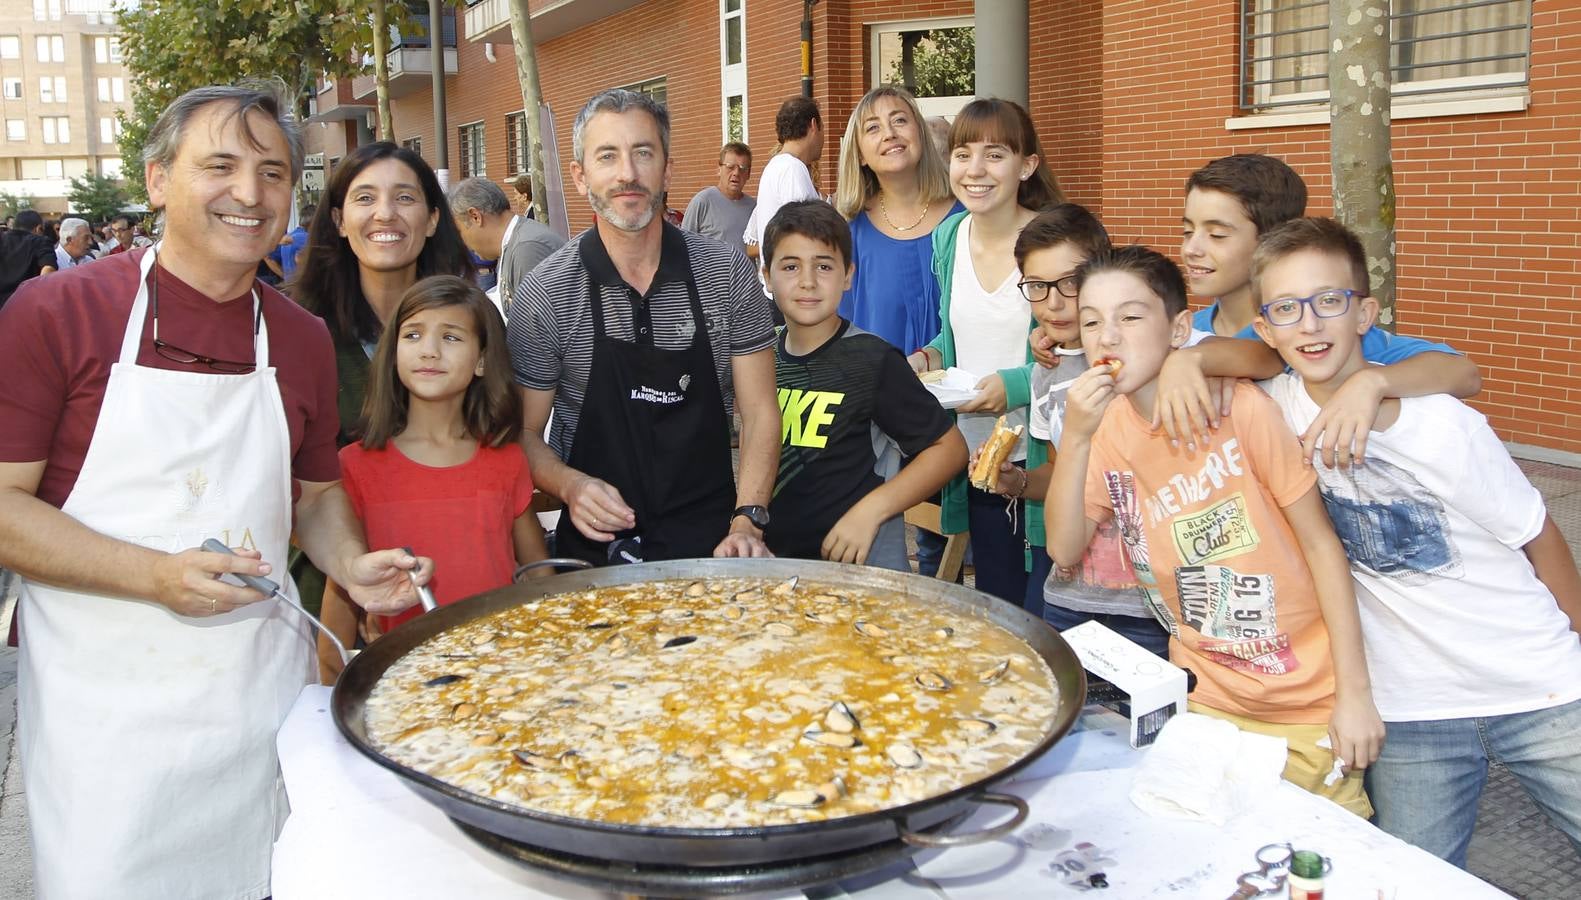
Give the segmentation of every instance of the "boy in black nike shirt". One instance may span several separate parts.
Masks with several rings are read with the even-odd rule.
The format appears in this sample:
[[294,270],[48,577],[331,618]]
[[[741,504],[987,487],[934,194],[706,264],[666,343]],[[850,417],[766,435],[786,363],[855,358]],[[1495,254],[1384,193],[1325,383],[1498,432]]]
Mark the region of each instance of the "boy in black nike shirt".
[[[968,461],[964,439],[934,398],[918,380],[901,353],[883,339],[856,328],[836,313],[853,275],[851,238],[847,222],[826,202],[805,200],[780,207],[766,228],[761,247],[767,285],[786,321],[777,345],[776,377],[782,420],[782,449],[765,541],[776,556],[827,559],[909,571],[901,513],[936,493]],[[892,442],[911,461],[887,482],[874,471],[885,446]]]

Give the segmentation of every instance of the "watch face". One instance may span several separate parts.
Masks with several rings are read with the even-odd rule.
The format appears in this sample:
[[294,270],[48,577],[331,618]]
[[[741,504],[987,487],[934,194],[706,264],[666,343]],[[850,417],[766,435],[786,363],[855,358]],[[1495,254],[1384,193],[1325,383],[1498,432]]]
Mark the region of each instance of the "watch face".
[[735,511],[735,515],[746,517],[755,526],[761,530],[768,526],[770,518],[767,509],[761,506],[742,506]]

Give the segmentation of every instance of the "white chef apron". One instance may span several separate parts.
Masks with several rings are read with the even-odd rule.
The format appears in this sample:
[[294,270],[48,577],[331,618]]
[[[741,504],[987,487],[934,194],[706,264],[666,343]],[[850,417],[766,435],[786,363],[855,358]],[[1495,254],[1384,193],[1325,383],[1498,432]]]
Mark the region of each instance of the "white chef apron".
[[[286,810],[274,741],[276,732],[310,673],[308,631],[301,618],[271,599],[212,617],[185,618],[158,604],[24,583],[21,600],[18,733],[35,864],[35,889],[39,898],[189,898],[250,900],[268,895],[271,846]],[[84,463],[63,511],[84,525],[110,537],[167,552],[195,547],[208,537],[259,550],[295,601],[285,562],[291,526],[290,437],[275,373],[269,366],[267,327],[255,336],[256,371],[245,375],[155,369],[136,364],[148,300],[148,280],[156,249],[141,259],[141,280]],[[255,288],[253,321],[261,321]]]

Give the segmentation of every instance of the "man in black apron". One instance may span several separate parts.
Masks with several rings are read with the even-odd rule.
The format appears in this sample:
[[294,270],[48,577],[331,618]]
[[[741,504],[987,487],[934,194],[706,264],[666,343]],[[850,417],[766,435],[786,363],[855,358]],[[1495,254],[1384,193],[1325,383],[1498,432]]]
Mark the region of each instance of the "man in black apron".
[[[524,443],[536,485],[567,502],[556,536],[556,552],[597,563],[717,556],[767,556],[761,533],[778,461],[779,417],[775,396],[771,308],[749,263],[739,251],[664,224],[659,203],[669,179],[668,116],[662,106],[633,91],[613,90],[595,96],[577,117],[573,137],[572,179],[598,215],[594,226],[539,265],[523,282],[511,309],[509,333],[515,377],[524,390]],[[729,424],[732,391],[742,415],[740,479],[732,478]],[[552,409],[555,419],[547,443],[542,435]]]

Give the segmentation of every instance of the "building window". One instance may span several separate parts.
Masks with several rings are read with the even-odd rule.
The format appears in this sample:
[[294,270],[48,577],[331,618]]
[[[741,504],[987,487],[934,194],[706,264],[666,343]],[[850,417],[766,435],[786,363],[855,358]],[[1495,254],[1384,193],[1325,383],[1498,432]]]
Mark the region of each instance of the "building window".
[[667,105],[667,78],[661,77],[633,84],[623,85],[624,89],[633,91],[646,95],[661,105]]
[[[1531,0],[1392,0],[1390,7],[1392,90],[1396,97],[1443,93],[1523,85],[1527,83],[1531,16]],[[1327,5],[1294,0],[1241,0],[1242,32],[1240,103],[1243,109],[1257,110],[1296,105],[1325,105],[1328,100],[1327,72],[1330,49]]]
[[41,121],[43,140],[44,144],[70,143],[69,118],[65,117],[44,117]]
[[23,87],[21,78],[5,78],[3,81],[3,95],[4,99],[13,100],[21,100],[23,97]]
[[722,129],[725,141],[746,141],[746,121],[745,0],[720,0],[721,22],[721,52]]
[[64,37],[60,35],[37,35],[36,40],[36,50],[38,62],[65,62],[65,50]]
[[61,179],[65,177],[65,172],[64,161],[60,159],[47,159],[45,162],[45,177],[52,179]]
[[506,115],[506,150],[507,162],[506,177],[511,178],[530,169],[527,150],[529,143],[526,127],[526,119],[524,111]]
[[95,62],[102,64],[122,62],[119,38],[111,36],[96,36],[94,41]]
[[99,117],[100,140],[102,144],[111,144],[116,142],[123,130],[121,120],[117,117]]
[[118,157],[111,157],[101,158],[99,162],[100,170],[100,174],[104,177],[118,179],[122,178],[123,164],[122,158]]
[[0,36],[0,59],[19,59],[21,43],[20,37],[13,35]]
[[484,138],[484,126],[482,122],[463,125],[458,128],[460,167],[460,174],[462,178],[477,176],[482,178],[486,173]]
[[120,77],[113,77],[111,80],[111,98],[113,102],[122,102],[125,100],[124,79]]
[[920,111],[926,116],[952,116],[975,95],[975,28],[972,18],[955,18],[878,24],[869,26],[872,62],[871,85],[893,84],[905,86],[917,99]]
[[726,109],[726,122],[725,133],[727,142],[745,142],[746,136],[744,97],[738,95],[727,98]]
[[422,155],[421,142],[421,137],[412,137],[402,141],[401,145],[405,148],[420,156]]
[[20,119],[6,119],[6,128],[7,140],[12,141],[26,141],[26,134],[25,121]]
[[40,91],[40,102],[45,103],[67,103],[66,81],[64,77],[56,76],[54,77],[40,77],[39,81]]

